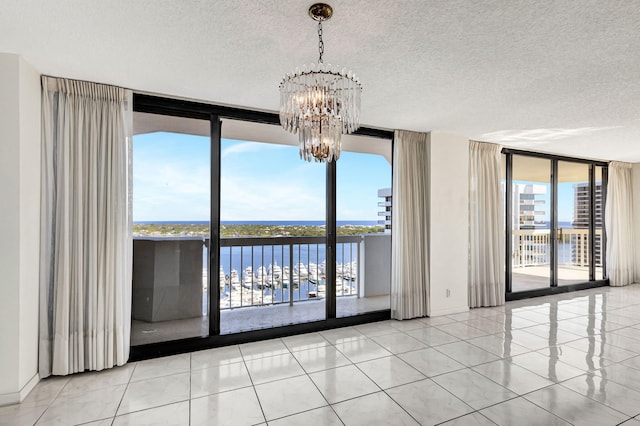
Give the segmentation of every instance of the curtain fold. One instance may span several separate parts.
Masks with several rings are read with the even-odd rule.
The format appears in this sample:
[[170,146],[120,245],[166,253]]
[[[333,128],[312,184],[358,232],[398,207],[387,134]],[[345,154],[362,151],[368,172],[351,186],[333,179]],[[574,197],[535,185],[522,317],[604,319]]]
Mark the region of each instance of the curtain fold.
[[40,331],[39,368],[40,376],[64,375],[87,370],[99,370],[126,363],[129,353],[131,294],[131,146],[132,130],[131,126],[132,94],[130,90],[99,84],[42,76],[42,160],[40,284]]
[[428,233],[429,218],[428,189],[428,134],[403,131],[395,131],[393,158],[392,220],[391,317],[397,319],[407,319],[429,315],[429,288]]
[[469,307],[497,306],[505,303],[505,264],[504,219],[501,184],[501,146],[494,144],[470,141],[469,174],[469,266],[468,274],[469,286]]
[[608,169],[607,197],[605,207],[606,253],[607,270],[611,286],[624,286],[634,282],[635,268],[634,264],[635,254],[633,215],[632,209],[633,201],[632,181],[631,172],[632,165],[628,163],[610,162]]

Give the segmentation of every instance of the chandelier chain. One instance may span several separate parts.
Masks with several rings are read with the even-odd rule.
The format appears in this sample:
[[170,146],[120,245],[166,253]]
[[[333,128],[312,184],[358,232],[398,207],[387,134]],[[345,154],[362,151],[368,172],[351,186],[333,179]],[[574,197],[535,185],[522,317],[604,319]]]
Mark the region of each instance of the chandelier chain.
[[319,63],[323,63],[324,46],[323,37],[322,39],[323,34],[322,25],[322,21],[318,21],[318,27],[319,47]]
[[300,157],[306,161],[333,162],[339,159],[342,147],[342,135],[354,133],[359,127],[362,85],[355,74],[342,68],[323,64],[324,48],[322,23],[332,17],[333,10],[328,4],[318,3],[309,7],[309,16],[317,22],[318,46],[319,57],[317,64],[311,63],[309,67],[305,66],[296,68],[295,72],[286,74],[279,86],[280,92],[280,122],[283,128],[292,133],[298,135]]

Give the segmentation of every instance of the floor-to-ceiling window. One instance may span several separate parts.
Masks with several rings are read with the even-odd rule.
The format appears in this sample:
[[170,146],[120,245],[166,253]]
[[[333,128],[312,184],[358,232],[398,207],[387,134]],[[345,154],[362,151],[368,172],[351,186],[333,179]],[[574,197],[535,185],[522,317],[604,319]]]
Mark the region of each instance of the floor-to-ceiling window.
[[223,119],[220,162],[220,267],[217,281],[220,287],[220,327],[222,335],[321,320],[325,319],[326,256],[326,167],[324,163],[301,161],[294,138],[274,125]]
[[385,140],[370,140],[366,146],[368,152],[344,151],[337,163],[336,178],[336,207],[337,229],[336,262],[336,309],[338,318],[390,308],[391,228],[392,201],[391,194],[391,145]]
[[557,279],[558,285],[567,285],[590,281],[590,238],[591,198],[589,176],[590,164],[562,161],[558,161],[558,169],[557,178],[558,194],[557,211],[558,216],[556,241],[557,239],[558,274]]
[[505,150],[504,160],[505,170],[503,181],[507,230],[506,242],[507,252],[507,297],[514,295],[518,297],[544,294],[562,287],[569,289],[606,283],[606,268],[604,262],[604,240],[603,221],[604,203],[606,199],[606,163],[510,150]]
[[358,135],[345,136],[343,158],[337,163],[309,163],[299,159],[297,137],[286,132],[278,125],[278,115],[144,95],[134,96],[134,218],[135,222],[134,257],[132,359],[190,350],[388,318],[390,278],[386,278],[390,263],[391,163],[392,132],[363,128]]
[[210,229],[210,146],[209,121],[136,112],[133,118],[132,166],[133,170],[133,236],[132,325],[131,346],[209,335],[209,283],[207,245]]
[[511,258],[512,272],[511,276],[512,292],[522,291],[546,288],[550,286],[551,266],[551,196],[551,161],[547,159],[516,155],[512,155],[512,179],[509,191],[511,201],[509,206],[511,222]]

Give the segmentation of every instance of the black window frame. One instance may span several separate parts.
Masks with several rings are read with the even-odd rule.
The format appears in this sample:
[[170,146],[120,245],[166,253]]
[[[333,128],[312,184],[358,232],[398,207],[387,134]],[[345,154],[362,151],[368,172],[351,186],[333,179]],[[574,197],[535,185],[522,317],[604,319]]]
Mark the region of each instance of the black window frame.
[[[609,285],[606,269],[606,230],[602,225],[601,252],[604,275],[604,279],[595,279],[595,240],[596,206],[595,167],[602,167],[601,187],[602,201],[602,213],[605,208],[607,195],[606,190],[608,178],[608,163],[603,161],[576,158],[559,155],[506,148],[502,148],[502,152],[505,156],[505,265],[505,287],[506,301],[510,301],[600,287]],[[513,155],[525,156],[550,160],[551,168],[550,172],[551,198],[551,211],[550,238],[553,242],[551,252],[550,286],[546,288],[517,292],[512,292],[512,265],[511,261],[512,245],[511,231],[513,227],[511,186],[513,181]],[[557,188],[558,166],[559,161],[585,164],[589,165],[590,198],[589,227],[590,264],[589,281],[582,283],[558,286],[555,274],[557,270],[557,260],[555,244],[556,240],[557,218]]]
[[[213,348],[257,341],[390,319],[391,314],[390,309],[369,312],[347,317],[336,317],[336,238],[337,234],[336,219],[336,162],[327,163],[326,216],[327,225],[326,244],[327,279],[326,296],[326,318],[322,320],[224,335],[220,334],[220,289],[218,285],[211,286],[212,291],[209,297],[209,336],[194,337],[134,346],[130,348],[129,362]],[[222,118],[280,126],[278,114],[206,103],[139,93],[133,93],[133,111],[161,115],[206,120],[210,121],[211,159],[211,211],[210,224],[209,271],[219,271],[220,226],[220,147]],[[353,134],[390,140],[393,153],[394,131],[365,127],[361,127]]]

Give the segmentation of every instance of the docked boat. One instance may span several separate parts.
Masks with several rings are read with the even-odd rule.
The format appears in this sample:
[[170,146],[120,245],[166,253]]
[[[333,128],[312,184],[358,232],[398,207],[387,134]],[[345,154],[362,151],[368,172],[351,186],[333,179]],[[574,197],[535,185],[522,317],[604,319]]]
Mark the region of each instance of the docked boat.
[[309,274],[309,272],[305,264],[303,263],[298,263],[298,264],[294,266],[293,275],[293,279],[294,283],[299,282],[297,283],[304,281],[308,278]]
[[230,284],[235,287],[236,286],[240,285],[240,279],[237,271],[238,270],[232,269],[230,275]]
[[308,272],[308,281],[314,284],[316,284],[320,278],[318,270],[318,266],[314,263],[310,263],[309,265]]
[[[282,288],[289,288],[290,282],[289,266],[284,266],[283,268],[281,280]],[[294,286],[296,285],[295,283]]]
[[267,274],[275,279],[279,279],[282,273],[282,270],[280,266],[275,262],[273,263],[275,264],[270,264],[268,268]]
[[357,278],[357,265],[356,261],[355,261],[348,263],[344,264],[342,269],[343,271],[342,277],[347,280],[351,281],[355,281]]
[[253,271],[252,266],[247,266],[245,269],[242,282],[242,286],[245,288],[249,289],[253,287],[254,280],[255,278],[253,274]]
[[268,283],[268,276],[266,268],[264,266],[260,266],[257,271],[256,276],[256,283],[259,289],[266,288],[270,287],[272,285]]
[[266,280],[266,287],[269,288],[279,288],[280,286],[280,279],[270,274],[268,274]]

